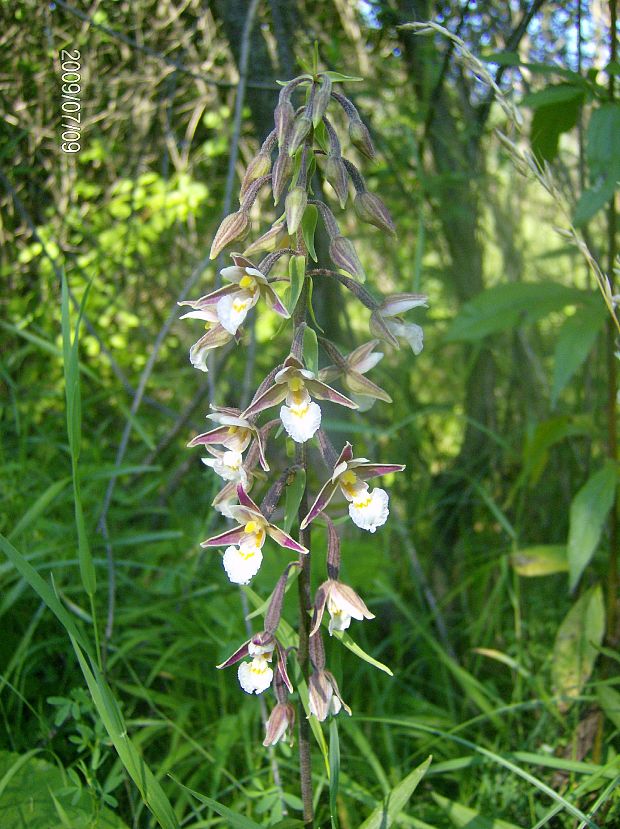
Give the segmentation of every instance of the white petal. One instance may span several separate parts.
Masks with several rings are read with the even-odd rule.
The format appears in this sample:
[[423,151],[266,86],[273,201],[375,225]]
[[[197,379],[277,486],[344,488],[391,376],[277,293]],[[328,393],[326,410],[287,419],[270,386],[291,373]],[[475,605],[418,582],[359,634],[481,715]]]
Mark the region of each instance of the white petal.
[[375,488],[361,496],[349,504],[349,514],[355,524],[359,527],[374,533],[377,527],[382,526],[386,521],[389,514],[389,510],[388,506],[389,498],[387,492],[379,488]]
[[275,643],[271,643],[266,645],[256,645],[251,640],[248,644],[248,651],[249,655],[253,657],[260,656],[270,660],[275,648]]
[[280,410],[280,417],[286,431],[295,442],[303,443],[310,439],[316,432],[320,426],[321,420],[321,411],[319,406],[315,402],[311,401],[297,406],[282,406]]
[[329,705],[328,713],[333,715],[337,715],[341,709],[342,705],[341,701],[337,695],[333,691]]
[[[329,594],[327,605],[328,612],[336,616],[348,617],[349,620],[344,627],[349,627],[350,619],[353,618],[359,621],[363,620],[364,616],[360,609],[349,602],[336,590]],[[335,628],[338,629],[346,629],[344,628]],[[335,621],[334,626],[337,625]]]
[[186,313],[179,317],[179,319],[186,319],[191,318],[198,319],[210,322],[217,322],[217,315],[214,308],[210,307],[204,310],[197,310]]
[[365,374],[373,368],[383,359],[384,355],[382,352],[374,352],[372,351],[362,359],[353,362],[353,369],[361,374]]
[[258,571],[261,565],[263,557],[261,549],[257,547],[250,548],[246,547],[242,549],[234,545],[228,547],[225,551],[223,558],[223,564],[228,577],[231,582],[237,584],[248,584]]
[[207,357],[210,349],[199,346],[199,342],[198,342],[192,346],[189,353],[190,361],[193,367],[204,372],[208,372],[207,362]]
[[385,320],[389,329],[396,337],[400,337],[406,340],[412,348],[414,354],[417,355],[423,350],[423,329],[418,325],[414,323],[401,323],[391,320]]
[[273,671],[264,657],[256,657],[250,662],[243,662],[239,665],[238,672],[238,679],[243,690],[247,693],[261,693],[270,687],[273,677]]
[[254,296],[248,292],[243,290],[222,297],[217,304],[217,313],[219,321],[225,330],[234,335],[245,319],[249,311],[256,303],[258,297],[258,293]]
[[233,283],[238,283],[245,274],[245,269],[239,266],[229,266],[224,268],[220,272],[221,276],[226,280]]
[[328,630],[331,637],[333,630],[343,631],[349,628],[352,616],[339,610],[335,611],[331,609],[328,602],[328,609],[330,616]]

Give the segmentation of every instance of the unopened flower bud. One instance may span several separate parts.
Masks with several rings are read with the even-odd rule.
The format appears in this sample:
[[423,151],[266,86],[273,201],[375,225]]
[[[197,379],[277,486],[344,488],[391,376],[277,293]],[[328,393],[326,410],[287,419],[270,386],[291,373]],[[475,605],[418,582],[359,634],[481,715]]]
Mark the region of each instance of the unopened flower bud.
[[309,681],[309,709],[311,714],[317,717],[318,721],[324,721],[329,714],[336,715],[342,708],[351,716],[351,709],[343,701],[335,678],[329,671],[319,670],[312,674]]
[[271,158],[268,153],[261,151],[250,163],[247,168],[241,186],[239,196],[239,201],[241,202],[250,185],[256,180],[263,176],[268,175],[271,169]]
[[368,129],[362,121],[358,118],[354,118],[349,123],[349,137],[354,146],[365,156],[371,160],[375,158],[376,154]]
[[242,238],[245,234],[249,227],[249,216],[245,210],[240,210],[235,213],[230,214],[224,218],[217,231],[211,247],[209,258],[214,259],[222,249],[235,240]]
[[269,717],[266,724],[266,733],[263,745],[266,747],[274,745],[286,737],[287,730],[289,731],[292,743],[293,730],[295,721],[295,708],[289,703],[278,703],[274,708]]
[[325,178],[334,190],[338,199],[341,208],[345,207],[348,195],[348,176],[346,168],[342,159],[340,156],[328,155],[325,169]]
[[272,188],[275,205],[278,203],[292,174],[293,168],[293,161],[284,148],[280,153],[274,165],[272,173]]
[[357,192],[354,201],[354,208],[356,213],[361,220],[375,226],[381,230],[395,236],[396,232],[395,226],[387,208],[381,199],[374,194],[367,191]]
[[288,149],[289,156],[293,156],[297,150],[302,144],[312,128],[312,120],[308,115],[304,113],[296,119],[293,127]]
[[321,85],[314,97],[314,104],[312,120],[314,128],[318,126],[326,112],[330,101],[332,89],[332,82],[328,75],[321,75]]
[[263,251],[270,252],[275,251],[278,247],[288,236],[285,224],[281,223],[274,225],[264,234],[250,244],[244,251],[244,256],[248,256],[258,251]]
[[294,234],[300,226],[307,203],[307,193],[304,187],[297,186],[289,191],[285,201],[285,208],[288,231],[290,235]]
[[335,265],[339,268],[365,282],[365,273],[357,254],[351,242],[343,236],[337,236],[331,240],[329,247],[329,255]]
[[295,113],[293,106],[289,100],[281,100],[278,104],[274,112],[274,119],[278,142],[279,146],[281,147],[292,124],[294,119]]

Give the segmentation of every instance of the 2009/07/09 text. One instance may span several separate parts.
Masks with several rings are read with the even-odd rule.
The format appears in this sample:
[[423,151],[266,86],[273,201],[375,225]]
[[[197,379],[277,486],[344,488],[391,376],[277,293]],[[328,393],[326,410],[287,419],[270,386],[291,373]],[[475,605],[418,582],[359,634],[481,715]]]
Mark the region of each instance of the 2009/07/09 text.
[[77,50],[67,50],[63,49],[60,54],[62,75],[61,80],[62,84],[61,91],[61,126],[63,131],[61,135],[61,148],[64,153],[77,153],[81,148],[81,101],[80,97],[81,89],[81,53]]

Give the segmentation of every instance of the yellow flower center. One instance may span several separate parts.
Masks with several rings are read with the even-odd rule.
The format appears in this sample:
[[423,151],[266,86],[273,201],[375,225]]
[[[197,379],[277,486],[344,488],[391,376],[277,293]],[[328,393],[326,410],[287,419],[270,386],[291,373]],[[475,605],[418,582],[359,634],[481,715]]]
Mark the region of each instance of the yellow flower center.
[[252,558],[256,554],[256,549],[251,549],[253,548],[248,549],[240,548],[239,551],[240,556],[246,561]]
[[234,425],[230,425],[232,426],[229,426],[227,432],[231,435],[236,433],[238,429],[238,427]]
[[288,383],[289,389],[293,392],[299,392],[303,390],[305,386],[303,379],[299,377],[293,377]]
[[348,495],[353,496],[356,484],[358,480],[357,476],[354,472],[349,470],[342,475],[340,479],[340,483],[342,487]]
[[368,494],[367,497],[362,500],[360,500],[354,501],[354,507],[362,509],[368,507],[371,503],[371,498]]
[[253,277],[246,274],[246,275],[242,277],[239,283],[239,286],[244,289],[248,289],[253,292],[257,286],[256,281]]
[[258,532],[260,528],[257,522],[253,520],[248,521],[243,529],[246,534],[250,534]]
[[242,300],[236,297],[233,301],[233,310],[238,313],[246,309],[249,304],[247,300]]

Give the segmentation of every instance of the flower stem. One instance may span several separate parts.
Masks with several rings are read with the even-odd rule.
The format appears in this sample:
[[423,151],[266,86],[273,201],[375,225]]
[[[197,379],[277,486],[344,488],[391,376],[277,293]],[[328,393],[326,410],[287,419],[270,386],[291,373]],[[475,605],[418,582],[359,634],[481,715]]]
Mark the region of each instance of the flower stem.
[[[308,554],[300,554],[300,574],[298,580],[299,618],[299,636],[298,659],[299,665],[307,685],[310,671],[309,655],[310,613],[312,604],[311,591],[311,529],[309,527],[299,531],[299,542],[308,549]],[[310,733],[310,727],[303,706],[300,701],[298,721],[301,795],[303,806],[303,818],[306,829],[314,829],[312,772]],[[303,352],[303,330],[306,324],[308,298],[307,279],[304,283],[293,317],[294,328],[293,343]],[[296,443],[295,448],[295,463],[307,473],[307,449],[305,443]],[[300,524],[308,510],[308,496],[306,483],[299,505],[298,517]],[[303,244],[303,239],[297,240]]]

